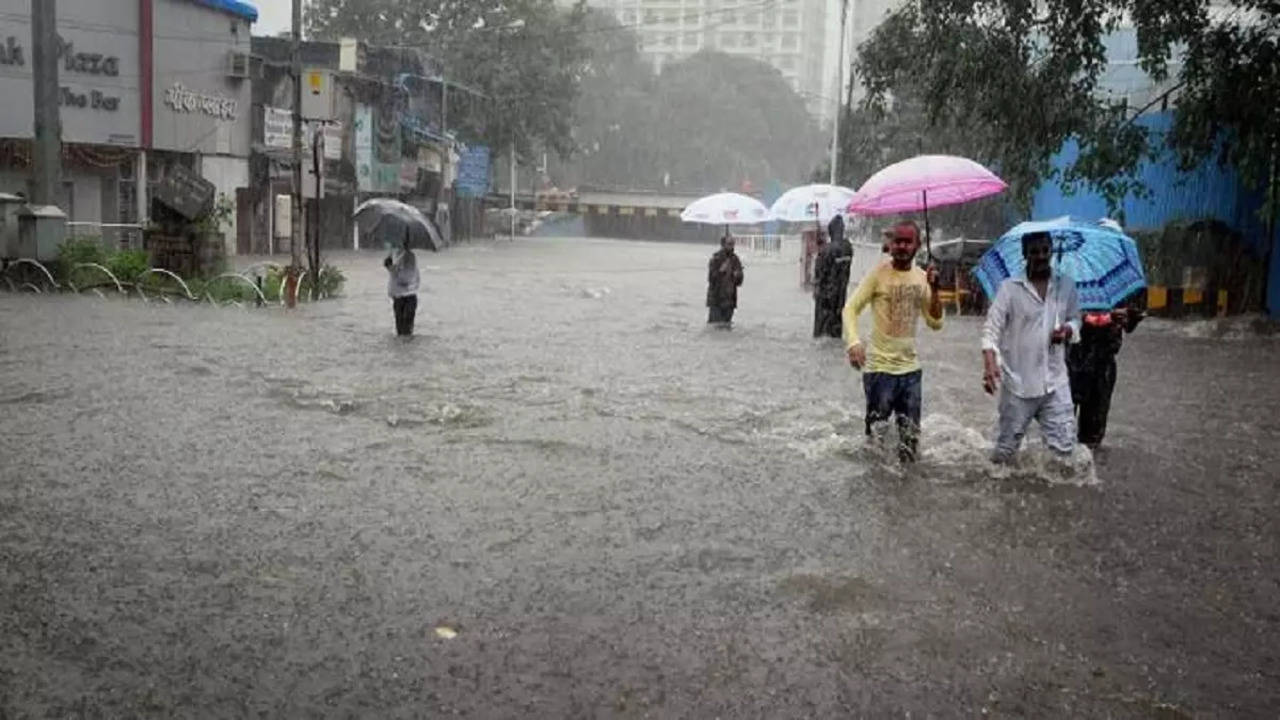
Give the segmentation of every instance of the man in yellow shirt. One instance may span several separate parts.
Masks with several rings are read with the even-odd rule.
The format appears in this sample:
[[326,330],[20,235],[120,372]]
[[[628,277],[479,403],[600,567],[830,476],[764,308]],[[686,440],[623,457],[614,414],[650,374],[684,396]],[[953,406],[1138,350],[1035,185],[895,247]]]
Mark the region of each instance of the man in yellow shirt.
[[[931,329],[940,330],[942,326],[942,308],[936,289],[938,280],[936,271],[931,265],[927,272],[913,265],[920,246],[920,230],[914,222],[901,222],[894,225],[892,239],[888,242],[891,262],[880,264],[867,274],[844,306],[843,319],[848,359],[853,367],[863,370],[863,385],[866,398],[866,431],[868,436],[882,436],[891,416],[896,415],[899,432],[899,457],[904,463],[916,460],[921,416],[922,374],[915,347],[916,317],[921,314]],[[868,304],[872,307],[873,321],[869,352],[858,336],[857,317]]]

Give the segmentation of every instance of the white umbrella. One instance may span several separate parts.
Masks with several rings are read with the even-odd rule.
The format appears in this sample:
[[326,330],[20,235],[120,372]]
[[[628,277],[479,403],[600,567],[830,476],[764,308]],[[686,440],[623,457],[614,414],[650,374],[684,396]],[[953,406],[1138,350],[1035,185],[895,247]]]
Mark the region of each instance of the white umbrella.
[[835,215],[842,215],[855,193],[852,189],[840,186],[825,184],[810,184],[790,189],[776,200],[770,209],[776,219],[788,222],[813,222],[821,224],[829,222]]
[[727,192],[707,196],[699,199],[687,206],[681,214],[681,221],[686,222],[720,225],[747,224],[755,224],[771,221],[773,217],[768,208],[756,199],[741,194]]

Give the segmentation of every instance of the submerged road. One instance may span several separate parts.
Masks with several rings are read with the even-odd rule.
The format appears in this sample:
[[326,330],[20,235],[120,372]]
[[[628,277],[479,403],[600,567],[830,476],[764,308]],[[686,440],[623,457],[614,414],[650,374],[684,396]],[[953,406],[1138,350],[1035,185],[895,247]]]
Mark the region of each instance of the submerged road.
[[0,717],[572,717],[735,718],[928,717],[1269,718],[1280,708],[1280,555],[1276,484],[1280,465],[1280,342],[1148,320],[1125,342],[1108,445],[1081,473],[1066,478],[1036,468],[997,474],[984,461],[995,405],[981,390],[977,319],[950,319],[940,334],[920,328],[925,375],[924,459],[906,472],[861,444],[861,386],[835,342],[810,339],[811,307],[793,261],[744,256],[747,274],[735,329],[708,331],[702,302],[709,246],[550,239],[470,245],[425,255],[417,338],[395,339],[379,255],[350,253],[333,258],[350,275],[345,297],[287,312],[79,297],[0,294]]

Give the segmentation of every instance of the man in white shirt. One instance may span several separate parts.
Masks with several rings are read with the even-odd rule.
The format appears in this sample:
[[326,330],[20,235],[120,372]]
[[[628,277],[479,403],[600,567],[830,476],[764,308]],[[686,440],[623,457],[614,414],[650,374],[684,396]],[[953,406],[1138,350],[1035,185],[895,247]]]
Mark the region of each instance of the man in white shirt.
[[420,283],[420,274],[416,265],[416,257],[410,248],[410,234],[406,228],[401,249],[384,259],[384,267],[389,271],[388,284],[388,295],[392,300],[397,336],[407,337],[412,335],[418,300],[417,295]]
[[1027,428],[1033,418],[1039,423],[1049,449],[1065,457],[1073,452],[1076,439],[1074,411],[1065,356],[1065,346],[1079,340],[1081,314],[1075,282],[1070,278],[1051,274],[1052,239],[1047,232],[1033,232],[1022,236],[1023,254],[1026,261],[1026,277],[1004,279],[988,312],[983,334],[984,388],[989,395],[1000,389],[998,434],[992,458],[997,463],[1009,462],[1018,451]]

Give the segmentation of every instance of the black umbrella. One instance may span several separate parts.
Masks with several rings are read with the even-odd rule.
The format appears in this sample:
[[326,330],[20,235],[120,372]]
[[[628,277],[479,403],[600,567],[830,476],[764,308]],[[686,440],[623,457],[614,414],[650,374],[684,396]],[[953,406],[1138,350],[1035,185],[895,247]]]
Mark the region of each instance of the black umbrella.
[[355,211],[353,216],[362,235],[381,239],[384,245],[391,247],[400,247],[407,233],[411,247],[425,247],[436,252],[445,244],[435,224],[418,209],[400,201],[387,198],[375,198],[362,203]]

